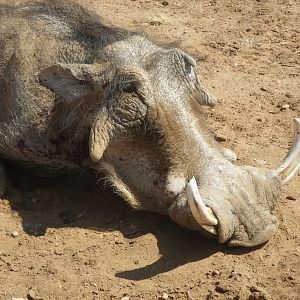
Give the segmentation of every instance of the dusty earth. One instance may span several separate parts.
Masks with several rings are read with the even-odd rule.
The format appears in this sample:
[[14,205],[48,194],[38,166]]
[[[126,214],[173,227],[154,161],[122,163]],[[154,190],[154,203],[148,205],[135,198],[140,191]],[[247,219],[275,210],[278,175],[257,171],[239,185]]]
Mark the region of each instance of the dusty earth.
[[[266,244],[255,249],[232,249],[194,233],[184,230],[165,217],[150,213],[133,211],[108,187],[104,189],[100,174],[88,174],[84,172],[53,180],[47,180],[31,177],[11,168],[10,173],[11,184],[6,198],[0,201],[0,300],[16,297],[35,299],[167,299],[195,300],[200,299],[300,299],[300,174],[286,187],[274,213],[281,220],[277,234]],[[300,6],[297,0],[242,1],[226,0],[222,1],[172,0],[163,1],[147,0],[117,0],[112,1],[96,0],[80,2],[100,14],[105,23],[146,32],[157,41],[177,44],[195,57],[204,82],[220,102],[215,109],[206,109],[208,121],[222,141],[239,155],[238,163],[273,167],[277,165],[286,153],[291,141],[293,117],[300,116],[299,73],[300,42],[299,38]]]

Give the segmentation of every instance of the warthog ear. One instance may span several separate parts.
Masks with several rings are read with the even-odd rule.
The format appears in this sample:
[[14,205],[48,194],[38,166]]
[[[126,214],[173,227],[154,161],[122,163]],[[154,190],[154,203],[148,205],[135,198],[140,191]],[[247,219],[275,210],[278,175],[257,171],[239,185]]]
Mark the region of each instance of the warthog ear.
[[217,104],[217,100],[205,89],[200,79],[194,70],[195,66],[196,68],[196,63],[195,59],[180,49],[176,49],[178,52],[182,57],[184,61],[185,67],[185,71],[192,81],[195,81],[195,87],[199,94],[200,95],[199,100],[200,104],[208,106],[213,107]]
[[51,66],[44,70],[39,73],[40,84],[48,88],[53,91],[58,95],[67,102],[71,102],[80,98],[86,96],[90,95],[96,92],[96,87],[95,82],[98,81],[99,82],[104,71],[106,69],[104,65],[96,64],[88,65],[90,64],[57,64]]

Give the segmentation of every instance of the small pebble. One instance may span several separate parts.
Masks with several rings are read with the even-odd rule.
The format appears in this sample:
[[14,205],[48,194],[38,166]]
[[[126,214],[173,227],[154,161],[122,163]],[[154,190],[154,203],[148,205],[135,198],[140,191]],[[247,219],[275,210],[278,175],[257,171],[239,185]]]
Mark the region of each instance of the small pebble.
[[292,98],[292,95],[288,93],[287,93],[284,95],[288,98]]
[[11,300],[26,300],[24,298],[14,297],[12,297]]
[[272,299],[268,297],[268,296],[261,292],[254,292],[246,299],[249,300],[270,300]]
[[152,26],[157,26],[162,25],[162,22],[158,20],[152,20],[148,22],[150,23],[149,24]]
[[261,292],[261,289],[259,287],[255,286],[251,286],[249,289],[252,293],[255,292]]
[[221,274],[220,273],[219,270],[213,270],[212,273],[213,276],[217,276]]
[[289,104],[288,104],[284,104],[280,107],[285,110],[291,107],[290,106]]
[[90,266],[96,266],[97,263],[96,260],[92,259],[88,259],[84,264]]
[[227,293],[229,290],[230,289],[226,287],[221,285],[218,285],[215,289],[216,292],[221,293]]
[[13,217],[19,217],[19,215],[17,211],[14,211],[12,214]]
[[117,240],[116,239],[115,244],[120,245],[120,244],[124,244],[124,241]]
[[296,201],[296,198],[292,197],[294,196],[289,196],[289,194],[286,198],[286,199],[294,201]]
[[161,299],[166,300],[169,298],[168,294],[165,292],[164,292],[161,297]]
[[289,110],[290,106],[287,104],[283,104],[285,105],[280,106],[280,111],[283,111],[284,112]]
[[169,2],[167,1],[163,1],[162,4],[164,6],[168,6],[169,4]]
[[30,300],[42,300],[42,299],[38,294],[38,292],[33,289],[30,289],[27,295],[27,299]]
[[215,135],[215,137],[214,137],[217,142],[224,142],[228,139],[227,138],[223,136]]
[[18,231],[14,231],[10,234],[14,237],[18,237],[19,235]]
[[58,249],[55,249],[54,252],[54,254],[58,255],[62,255],[62,251]]
[[131,298],[127,295],[125,295],[120,299],[123,300],[129,300]]

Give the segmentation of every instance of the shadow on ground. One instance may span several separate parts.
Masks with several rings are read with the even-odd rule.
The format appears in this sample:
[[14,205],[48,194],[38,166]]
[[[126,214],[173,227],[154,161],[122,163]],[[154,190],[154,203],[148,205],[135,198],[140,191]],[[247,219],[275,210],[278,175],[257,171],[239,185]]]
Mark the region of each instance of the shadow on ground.
[[126,239],[132,239],[152,232],[157,240],[157,245],[161,257],[153,263],[144,267],[117,273],[117,277],[133,280],[140,280],[149,278],[161,273],[166,272],[190,262],[202,260],[220,251],[239,255],[250,249],[230,249],[225,246],[220,245],[214,240],[206,238],[197,233],[183,229],[173,222],[168,217],[148,212],[134,211],[119,197],[109,188],[104,188],[101,180],[97,180],[96,174],[89,171],[82,171],[57,178],[47,179],[31,176],[22,171],[10,167],[8,171],[10,182],[7,197],[13,210],[17,211],[22,220],[23,229],[28,235],[35,236],[45,235],[47,228],[54,228],[73,227],[97,230],[101,232],[120,231]]

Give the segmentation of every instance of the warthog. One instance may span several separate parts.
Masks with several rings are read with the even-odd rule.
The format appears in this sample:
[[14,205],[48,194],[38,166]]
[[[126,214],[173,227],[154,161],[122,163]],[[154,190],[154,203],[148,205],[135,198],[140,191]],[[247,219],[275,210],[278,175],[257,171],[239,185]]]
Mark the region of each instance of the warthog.
[[[276,230],[278,221],[271,213],[285,183],[295,175],[300,166],[300,120],[295,118],[295,133],[293,146],[282,164],[275,170],[235,165],[232,161],[234,157],[233,153],[219,145],[206,127],[201,105],[215,106],[215,101],[204,88],[195,71],[196,61],[180,49],[160,47],[141,34],[104,26],[95,15],[72,3],[56,0],[15,6],[2,6],[0,10],[0,157],[43,175],[59,174],[71,169],[82,167],[106,171],[108,179],[129,205],[135,209],[155,211],[161,214],[167,214],[176,222],[184,227],[217,236],[220,243],[227,243],[233,246],[254,246],[267,241]],[[0,161],[0,189],[2,196],[5,191],[5,169]]]

